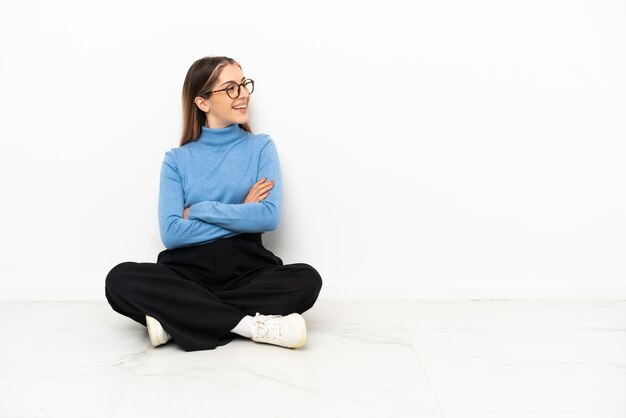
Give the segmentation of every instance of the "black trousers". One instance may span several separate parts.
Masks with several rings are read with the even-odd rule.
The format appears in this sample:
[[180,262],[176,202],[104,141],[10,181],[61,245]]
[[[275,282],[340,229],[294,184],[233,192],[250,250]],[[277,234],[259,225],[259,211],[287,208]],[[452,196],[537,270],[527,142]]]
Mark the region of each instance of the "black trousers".
[[253,316],[258,312],[265,315],[285,315],[296,312],[301,313],[311,308],[317,299],[322,286],[321,276],[312,266],[302,263],[283,265],[282,260],[262,245],[261,233],[244,233],[230,237],[218,239],[210,243],[164,250],[158,254],[157,263],[128,261],[117,265],[107,274],[105,286],[106,297],[113,310],[146,326],[145,314],[155,317],[184,351],[208,350],[226,344],[238,336],[231,331],[245,315]]

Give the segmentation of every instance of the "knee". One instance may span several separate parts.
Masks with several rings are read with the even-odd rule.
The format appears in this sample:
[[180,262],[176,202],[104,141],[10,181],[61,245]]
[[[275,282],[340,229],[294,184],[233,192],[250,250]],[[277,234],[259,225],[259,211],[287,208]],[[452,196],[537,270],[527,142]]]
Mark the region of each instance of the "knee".
[[318,295],[321,290],[322,286],[322,278],[318,271],[310,265],[305,263],[298,263],[301,268],[303,280],[306,284],[307,291],[312,294]]
[[322,280],[321,276],[317,270],[308,264],[299,262],[298,267],[300,271],[300,275],[302,284],[302,297],[299,302],[296,312],[302,313],[312,307],[318,298],[322,287]]
[[125,271],[134,264],[134,262],[124,262],[117,265],[110,270],[106,277],[105,282],[105,289],[115,289],[119,290],[127,281],[124,277],[125,277]]

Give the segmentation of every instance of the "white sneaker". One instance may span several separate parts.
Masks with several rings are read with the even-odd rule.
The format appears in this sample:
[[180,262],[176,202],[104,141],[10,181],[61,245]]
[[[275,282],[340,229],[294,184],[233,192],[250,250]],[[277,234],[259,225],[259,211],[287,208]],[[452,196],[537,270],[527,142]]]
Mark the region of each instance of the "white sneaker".
[[303,346],[306,340],[306,324],[303,317],[296,312],[286,316],[278,315],[262,315],[257,312],[255,317],[253,317],[250,325],[251,335],[251,339],[256,342],[273,344],[289,348],[297,348]]
[[147,328],[151,344],[154,348],[169,341],[171,338],[170,334],[165,331],[158,320],[146,314],[146,320]]

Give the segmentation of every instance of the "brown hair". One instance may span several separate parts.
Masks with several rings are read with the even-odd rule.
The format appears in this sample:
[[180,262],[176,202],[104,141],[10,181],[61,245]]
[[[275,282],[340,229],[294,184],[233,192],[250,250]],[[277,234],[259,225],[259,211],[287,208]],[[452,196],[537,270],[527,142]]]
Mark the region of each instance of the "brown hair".
[[[190,67],[185,78],[182,91],[183,122],[180,146],[195,140],[200,136],[202,128],[206,121],[206,116],[204,112],[198,108],[194,101],[197,96],[208,98],[213,87],[216,83],[223,68],[229,64],[234,64],[242,67],[238,62],[231,58],[223,56],[208,56],[197,60]],[[244,131],[251,132],[251,130],[248,123],[238,124]]]

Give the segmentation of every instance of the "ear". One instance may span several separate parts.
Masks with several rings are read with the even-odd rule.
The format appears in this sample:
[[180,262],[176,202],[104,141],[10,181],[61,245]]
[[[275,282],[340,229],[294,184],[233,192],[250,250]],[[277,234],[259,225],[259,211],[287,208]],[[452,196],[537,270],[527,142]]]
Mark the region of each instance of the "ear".
[[199,109],[206,113],[209,112],[210,107],[208,102],[209,101],[199,96],[194,99],[194,102]]

